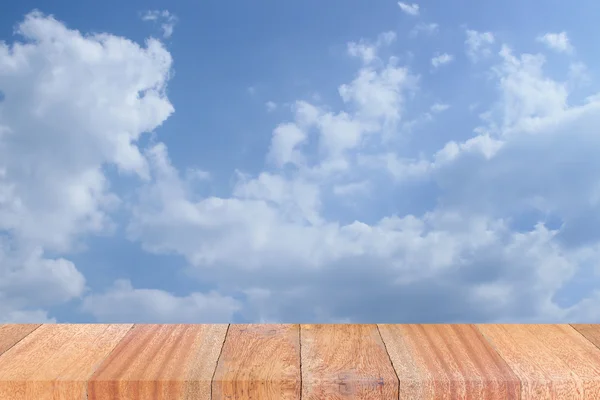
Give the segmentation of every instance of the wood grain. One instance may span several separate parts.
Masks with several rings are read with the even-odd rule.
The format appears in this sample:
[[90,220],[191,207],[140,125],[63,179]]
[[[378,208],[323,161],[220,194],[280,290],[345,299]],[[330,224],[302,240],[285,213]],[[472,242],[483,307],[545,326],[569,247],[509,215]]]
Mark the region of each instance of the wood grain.
[[213,400],[230,399],[249,400],[253,399],[276,400],[300,400],[300,330],[299,325],[231,325],[228,332],[215,373],[213,381]]
[[520,398],[520,383],[517,377],[508,366],[484,339],[474,325],[379,325],[380,332],[400,382],[400,399],[407,399],[516,399]]
[[0,399],[7,400],[83,399],[86,393],[86,383],[96,368],[108,355],[131,328],[132,324],[124,325],[79,324],[59,325],[50,324],[40,326],[0,356]]
[[362,399],[366,400],[375,399],[398,399],[398,380],[376,325],[349,325],[301,325],[302,390],[302,398],[314,400],[351,399]]
[[571,324],[571,326],[592,343],[597,347],[600,348],[600,325],[596,324]]
[[477,325],[480,331],[521,380],[522,399],[600,399],[600,350],[569,325]]
[[374,399],[600,399],[600,325],[351,325],[157,325],[71,324],[21,325],[0,325],[0,400],[7,400],[182,400],[246,400],[277,399],[287,400]]
[[226,334],[228,325],[135,325],[93,375],[88,384],[88,400],[111,400],[116,399],[139,400],[153,399],[157,400],[178,399],[211,400],[211,381]]
[[13,346],[36,329],[41,325],[39,324],[7,324],[3,325],[0,325],[0,355],[2,354]]

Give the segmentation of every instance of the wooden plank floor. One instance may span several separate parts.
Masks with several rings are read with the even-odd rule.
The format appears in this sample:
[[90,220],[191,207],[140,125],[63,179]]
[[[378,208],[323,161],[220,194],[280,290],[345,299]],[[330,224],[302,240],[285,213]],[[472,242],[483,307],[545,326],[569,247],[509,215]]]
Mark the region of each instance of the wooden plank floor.
[[0,325],[0,400],[7,400],[139,400],[186,400],[337,399],[600,399],[600,325],[292,325],[160,325],[128,324],[69,324],[13,325]]

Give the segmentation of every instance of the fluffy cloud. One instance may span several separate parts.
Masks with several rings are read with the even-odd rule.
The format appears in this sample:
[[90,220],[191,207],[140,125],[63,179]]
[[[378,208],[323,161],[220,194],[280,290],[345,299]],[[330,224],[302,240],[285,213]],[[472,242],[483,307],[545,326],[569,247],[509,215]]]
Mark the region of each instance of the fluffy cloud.
[[392,31],[381,33],[374,43],[364,40],[364,39],[358,42],[349,42],[347,48],[348,54],[352,56],[361,58],[365,64],[370,64],[377,60],[378,60],[377,53],[380,48],[392,44],[396,39],[396,33]]
[[5,98],[0,104],[0,294],[0,315],[13,320],[47,320],[47,312],[39,308],[56,305],[83,296],[85,289],[85,279],[72,262],[60,255],[82,250],[82,238],[91,234],[110,234],[114,226],[109,213],[121,205],[119,197],[111,191],[111,185],[105,174],[105,166],[111,166],[126,175],[146,179],[150,177],[147,161],[136,145],[142,134],[156,128],[174,111],[164,92],[172,61],[170,55],[157,40],[149,40],[144,47],[124,38],[105,34],[83,35],[49,16],[34,11],[19,24],[16,31],[21,38],[10,46],[0,42],[0,84]]
[[[517,58],[506,46],[501,52],[502,62],[495,70],[500,82],[500,98],[486,117],[488,124],[477,131],[481,134],[469,140],[488,146],[467,147],[465,142],[458,146],[452,157],[454,162],[440,171],[440,178],[449,186],[447,179],[455,174],[465,173],[466,169],[476,168],[477,173],[469,174],[470,180],[452,181],[452,189],[445,198],[445,203],[471,210],[478,210],[488,215],[505,216],[516,215],[523,210],[533,210],[544,215],[555,215],[564,222],[563,235],[574,228],[574,224],[580,224],[576,230],[586,230],[583,214],[596,212],[599,199],[596,171],[600,166],[591,149],[599,144],[595,134],[600,104],[597,97],[591,97],[582,104],[572,105],[568,103],[567,84],[551,80],[543,72],[544,57],[537,55],[524,54]],[[477,158],[482,156],[485,162],[476,162]]]
[[432,112],[437,113],[444,111],[450,108],[450,105],[442,103],[435,103],[430,108]]
[[419,5],[414,3],[412,4],[402,2],[398,2],[398,5],[402,11],[403,12],[408,15],[415,16],[419,15]]
[[265,104],[265,106],[268,112],[272,112],[276,110],[278,106],[277,103],[276,103],[272,101],[267,101]]
[[[335,113],[305,101],[298,101],[294,107],[295,118],[293,122],[286,122],[279,125],[274,130],[269,153],[267,157],[273,165],[280,168],[290,164],[303,170],[312,169],[312,173],[325,174],[339,173],[349,167],[349,161],[354,151],[388,132],[392,131],[400,119],[404,100],[404,94],[414,89],[418,79],[405,68],[398,66],[396,58],[391,58],[387,64],[377,63],[377,49],[384,43],[389,43],[395,36],[384,34],[380,35],[375,45],[370,45],[366,42],[350,43],[348,47],[348,54],[362,58],[364,64],[352,82],[340,86],[338,90],[342,100],[353,112],[342,111]],[[302,149],[311,141],[317,143],[320,155],[319,159],[311,163]],[[317,137],[311,137],[310,132],[317,132]]]
[[[242,313],[249,319],[265,321],[322,320],[395,321],[553,321],[577,318],[600,319],[594,308],[598,295],[567,307],[556,304],[555,295],[580,269],[597,259],[600,235],[588,246],[583,246],[567,232],[582,232],[584,217],[598,212],[597,160],[589,149],[598,148],[595,131],[598,102],[592,99],[583,105],[569,106],[567,86],[545,76],[543,56],[526,54],[517,56],[505,45],[492,72],[499,85],[498,101],[490,106],[474,136],[466,141],[450,141],[428,159],[402,158],[390,151],[384,130],[390,127],[396,136],[404,114],[411,72],[391,62],[375,68],[371,55],[351,83],[341,86],[339,92],[346,109],[335,113],[300,100],[296,105],[294,121],[281,124],[274,130],[271,149],[275,170],[241,178],[231,197],[192,200],[161,145],[153,151],[153,180],[141,190],[129,237],[140,241],[147,251],[182,254],[190,262],[189,274],[247,295]],[[365,168],[393,172],[400,190],[408,178],[433,182],[439,191],[438,206],[423,214],[384,214],[372,224],[356,220],[344,223],[328,217],[326,210],[339,203],[326,200],[329,187],[339,197],[384,189],[360,179],[366,172]],[[529,212],[538,217],[534,224],[516,230],[519,215]],[[317,160],[302,145],[313,142],[320,151]],[[547,215],[556,215],[563,223],[556,228],[548,222]],[[567,182],[557,176],[579,177]],[[565,163],[583,157],[583,163]],[[282,147],[282,136],[290,140]]]
[[445,65],[453,61],[454,57],[453,55],[447,53],[443,53],[435,56],[431,59],[431,63],[434,68],[437,68],[443,65]]
[[178,21],[177,17],[169,12],[168,10],[151,10],[145,12],[142,16],[142,20],[147,21],[151,21],[156,23],[160,23],[164,38],[169,38],[172,36],[174,28]]
[[[15,321],[50,319],[42,307],[84,297],[81,309],[103,322],[213,322],[230,320],[236,316],[255,321],[425,321],[529,321],[600,320],[599,293],[592,293],[570,305],[559,304],[555,296],[583,269],[597,270],[600,247],[599,215],[600,197],[597,125],[600,112],[600,94],[576,104],[570,103],[571,83],[546,76],[544,56],[518,53],[504,44],[494,58],[490,46],[496,41],[490,32],[467,31],[467,52],[473,60],[488,56],[495,64],[488,73],[497,88],[497,95],[471,133],[447,129],[450,135],[435,151],[413,149],[405,126],[418,119],[432,123],[447,106],[439,102],[427,107],[424,114],[413,110],[411,101],[420,96],[421,77],[394,57],[384,59],[378,51],[396,38],[393,32],[349,44],[347,53],[363,61],[352,79],[338,87],[340,109],[300,99],[294,103],[291,116],[273,129],[265,170],[253,175],[239,170],[230,195],[203,197],[197,191],[211,175],[200,170],[179,171],[170,159],[166,144],[156,140],[143,150],[136,145],[142,134],[154,130],[174,111],[165,94],[172,58],[158,41],[149,40],[144,48],[125,39],[105,34],[84,36],[49,17],[34,12],[18,27],[26,42],[0,47],[0,85],[6,97],[0,104],[0,314]],[[134,288],[128,280],[119,280],[104,291],[85,294],[85,279],[68,257],[88,234],[110,234],[114,223],[109,216],[123,201],[113,190],[104,168],[109,164],[136,181],[135,193],[128,206],[127,237],[150,253],[179,255],[188,262],[187,276],[213,286],[213,292],[176,295],[157,288]],[[435,201],[409,212],[405,202],[420,203],[422,191]]]
[[0,323],[12,322],[16,323],[33,321],[46,322],[54,322],[42,308],[48,307],[60,304],[82,295],[85,288],[85,280],[83,276],[75,267],[73,263],[63,258],[53,259],[45,258],[41,248],[13,248],[8,240],[0,240]]
[[411,30],[410,35],[411,37],[415,37],[422,33],[426,34],[427,35],[432,35],[438,32],[440,26],[436,23],[419,23]]
[[468,29],[466,32],[466,38],[465,42],[466,50],[468,57],[474,62],[475,62],[482,58],[487,57],[491,55],[491,51],[490,47],[495,41],[494,35],[490,32],[480,32],[473,30]]
[[358,181],[360,182],[355,182],[343,184],[338,184],[333,187],[333,193],[339,196],[346,196],[360,194],[365,194],[369,192],[371,188],[371,186],[368,181]]
[[91,314],[100,322],[111,323],[196,323],[200,321],[209,321],[213,323],[225,323],[231,321],[233,315],[240,307],[240,303],[229,297],[222,296],[215,292],[211,292],[207,294],[199,293],[193,293],[184,297],[178,297],[162,290],[150,289],[134,289],[128,280],[117,280],[112,288],[101,294],[93,294],[85,298],[82,305],[82,310]]
[[[500,319],[521,320],[562,318],[567,313],[552,302],[552,296],[577,270],[577,256],[567,254],[555,240],[557,232],[547,229],[542,223],[526,233],[511,232],[507,221],[465,212],[438,211],[421,216],[385,217],[372,226],[358,221],[346,225],[318,220],[312,223],[294,195],[287,198],[254,192],[254,197],[238,197],[226,199],[209,198],[195,203],[185,198],[169,196],[157,210],[139,210],[131,232],[151,251],[182,253],[196,269],[190,273],[224,285],[230,290],[261,289],[261,302],[250,296],[244,311],[248,318],[275,320],[327,320],[345,318],[363,321],[389,320],[402,321],[427,318],[427,320]],[[396,307],[392,310],[381,304],[418,304],[418,307]],[[169,204],[178,204],[177,209],[166,209]],[[158,202],[153,198],[145,198],[142,202]]]
[[565,53],[572,53],[574,50],[565,31],[558,33],[547,33],[538,37],[537,40],[545,45],[549,48],[558,52]]
[[17,240],[31,241],[51,250],[62,251],[69,250],[73,238],[80,234],[103,232],[111,227],[104,211],[118,205],[118,199],[111,193],[102,169],[105,163],[114,164],[121,172],[148,178],[148,168],[145,160],[135,144],[143,132],[150,131],[159,125],[174,111],[163,92],[171,64],[171,56],[158,42],[150,40],[145,49],[126,39],[108,35],[83,36],[50,17],[33,12],[18,26],[18,32],[27,42],[0,46],[0,83],[6,98],[1,104],[0,171],[0,229],[9,230]]

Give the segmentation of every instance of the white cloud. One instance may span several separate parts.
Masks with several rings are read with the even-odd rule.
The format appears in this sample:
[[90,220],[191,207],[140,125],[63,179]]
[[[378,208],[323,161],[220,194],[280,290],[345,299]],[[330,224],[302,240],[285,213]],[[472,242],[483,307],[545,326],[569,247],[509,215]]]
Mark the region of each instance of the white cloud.
[[[110,211],[120,205],[102,168],[110,164],[141,179],[130,208],[127,236],[148,252],[178,254],[189,262],[188,275],[220,290],[179,296],[159,289],[134,288],[129,281],[119,279],[111,289],[86,295],[82,309],[104,322],[215,322],[229,320],[235,315],[262,321],[394,321],[561,321],[582,318],[600,320],[597,292],[570,306],[558,305],[554,296],[584,267],[596,266],[600,248],[600,189],[598,177],[600,94],[578,105],[569,104],[570,82],[553,80],[544,73],[544,56],[516,53],[504,45],[491,74],[499,95],[469,139],[450,125],[446,144],[417,156],[401,145],[412,138],[402,136],[402,123],[411,117],[407,103],[417,96],[419,78],[395,58],[384,60],[355,52],[364,62],[351,81],[339,87],[341,109],[297,100],[290,120],[274,127],[268,154],[268,168],[253,175],[240,172],[229,197],[199,196],[194,185],[211,175],[199,169],[177,170],[170,160],[166,145],[156,141],[142,153],[135,144],[143,132],[154,130],[174,111],[164,92],[171,64],[170,55],[157,40],[143,48],[122,38],[106,35],[82,36],[54,20],[33,13],[20,28],[31,40],[27,46],[0,46],[0,85],[7,96],[0,106],[0,235],[0,316],[16,320],[49,319],[44,307],[85,296],[85,278],[67,258],[81,236],[111,232]],[[342,215],[339,196],[353,196],[360,201],[367,190],[374,201],[367,203],[370,213]],[[477,33],[467,45],[478,58],[485,54],[494,36]],[[431,205],[422,205],[418,185],[432,185],[436,196]],[[534,223],[516,227],[518,216],[526,211],[536,214]],[[401,201],[418,204],[421,211],[406,211]],[[437,102],[426,111],[442,112],[446,105]],[[547,215],[557,216],[561,224],[548,223]],[[389,43],[393,35],[384,35],[381,43]]]
[[368,181],[362,181],[358,182],[354,182],[345,184],[339,184],[334,186],[333,189],[334,194],[341,196],[349,196],[368,193],[371,186]]
[[415,37],[422,33],[426,34],[427,35],[432,35],[438,32],[440,26],[436,23],[419,23],[411,30],[410,35],[411,37]]
[[396,39],[396,34],[392,31],[388,32],[385,32],[379,35],[376,41],[372,43],[363,39],[358,42],[351,42],[347,44],[348,54],[352,56],[361,58],[366,65],[378,60],[377,52],[381,47],[391,45]]
[[385,45],[389,45],[393,43],[396,40],[397,36],[395,32],[393,31],[386,31],[388,32],[381,33],[378,37],[377,42],[378,46]]
[[404,181],[427,176],[430,172],[433,166],[428,160],[416,160],[409,158],[402,158],[392,152],[384,152],[376,155],[359,155],[358,160],[359,164],[368,168],[378,169],[386,171],[397,181]]
[[436,103],[431,106],[431,111],[435,113],[443,112],[444,111],[450,108],[451,107],[447,104],[441,103]]
[[[281,123],[275,128],[267,159],[277,167],[292,165],[302,168],[315,168],[326,174],[344,170],[348,167],[348,153],[364,145],[371,135],[385,134],[386,130],[393,130],[401,117],[404,94],[415,88],[417,79],[405,68],[397,67],[393,61],[384,66],[364,65],[351,83],[341,85],[338,90],[342,101],[355,112],[351,114],[343,111],[336,113],[330,112],[304,101],[298,101],[295,106],[295,115],[294,122]],[[302,147],[308,144],[310,140],[318,140],[318,146],[322,159],[308,166]],[[309,136],[311,132],[316,133],[316,137]]]
[[434,68],[437,68],[443,65],[445,65],[453,61],[454,60],[454,56],[450,54],[446,53],[442,53],[435,56],[431,59],[431,63]]
[[398,5],[403,12],[408,15],[415,16],[419,15],[419,5],[414,3],[410,4],[402,2],[398,2]]
[[569,81],[570,85],[575,87],[589,84],[592,81],[590,76],[588,67],[584,63],[580,62],[574,62],[569,65]]
[[[305,224],[288,220],[280,205],[271,205],[263,200],[244,198],[219,199],[211,198],[194,204],[183,198],[169,198],[157,212],[139,214],[133,227],[134,233],[150,251],[175,251],[185,255],[203,276],[214,276],[217,281],[227,281],[233,287],[265,285],[277,300],[278,307],[264,305],[259,309],[266,319],[283,320],[302,297],[306,318],[344,318],[373,320],[389,314],[374,305],[384,300],[410,301],[421,306],[417,311],[412,308],[395,309],[396,319],[425,318],[436,310],[436,318],[448,319],[455,315],[479,319],[559,318],[561,310],[548,299],[574,272],[576,266],[553,241],[556,233],[541,226],[526,234],[512,233],[504,222],[460,213],[437,212],[421,217],[386,217],[373,226],[358,222],[340,226],[333,223]],[[501,282],[503,290],[497,293],[509,292],[511,296],[490,296],[491,292],[482,288]],[[442,289],[440,281],[445,281],[443,296],[448,296],[444,302],[434,301],[433,293]],[[165,213],[170,202],[177,203],[182,214]],[[497,281],[494,276],[503,276],[505,281]],[[143,202],[153,202],[157,199],[145,198]],[[355,293],[360,290],[360,306]],[[381,314],[372,315],[373,310],[380,310]],[[321,314],[314,314],[320,306]]]
[[[145,48],[125,39],[107,35],[83,37],[77,32],[68,30],[58,21],[36,13],[28,15],[18,31],[31,43],[27,46],[0,46],[0,83],[6,96],[2,104],[2,124],[7,132],[2,137],[0,149],[0,189],[2,206],[0,210],[0,229],[10,230],[18,240],[31,241],[53,250],[68,250],[72,238],[81,233],[104,231],[111,226],[104,212],[117,204],[117,198],[111,193],[101,168],[104,163],[115,164],[122,172],[135,174],[143,178],[148,176],[146,161],[134,143],[142,134],[155,128],[171,114],[173,108],[163,93],[172,58],[157,41],[150,40]],[[49,69],[57,73],[46,74]],[[87,110],[84,118],[82,108]]]
[[[598,301],[594,296],[572,306],[560,307],[553,298],[584,264],[598,256],[600,233],[593,248],[565,244],[566,225],[551,229],[541,218],[535,226],[515,231],[511,224],[515,215],[527,209],[556,213],[569,224],[576,224],[575,216],[600,211],[600,188],[594,183],[600,166],[592,150],[600,144],[595,134],[600,104],[594,101],[577,107],[567,105],[567,86],[544,75],[542,56],[525,54],[516,56],[505,45],[500,53],[501,63],[492,69],[500,93],[475,137],[460,142],[450,141],[428,159],[405,158],[388,151],[380,140],[371,142],[377,149],[373,154],[360,144],[366,138],[382,140],[383,124],[371,122],[402,117],[404,98],[400,89],[407,81],[408,71],[392,65],[378,70],[364,65],[353,82],[339,89],[347,110],[336,113],[303,103],[291,126],[303,130],[302,140],[317,140],[322,164],[332,153],[352,149],[356,158],[346,157],[345,181],[337,181],[337,175],[312,175],[305,158],[292,176],[278,172],[245,178],[231,198],[208,198],[195,202],[170,190],[160,199],[150,195],[166,181],[154,180],[143,193],[129,232],[150,251],[180,253],[203,275],[238,288],[259,287],[264,296],[243,311],[266,320],[280,320],[291,314],[304,319],[373,321],[391,315],[375,305],[385,302],[419,304],[417,308],[394,309],[397,322],[427,316],[434,320],[536,321],[561,320],[583,316],[598,319],[600,315],[590,311]],[[323,186],[330,186],[339,196],[362,191],[364,179],[348,183],[347,178],[360,176],[360,167],[383,168],[395,174],[401,186],[407,178],[432,179],[440,190],[438,206],[420,215],[387,215],[370,224],[359,221],[342,223],[326,218]],[[555,178],[565,173],[578,178],[568,182]],[[299,158],[308,157],[306,150],[293,146]],[[384,76],[404,77],[375,85]],[[566,161],[583,157],[584,163],[571,163],[566,172]],[[274,131],[273,142],[278,140],[280,127]],[[385,188],[371,185],[373,194]],[[300,311],[296,305],[301,298],[305,307]],[[430,111],[446,109],[440,103]],[[269,303],[264,297],[278,299]]]
[[279,125],[274,132],[273,139],[272,141],[268,158],[277,166],[281,167],[289,163],[291,164],[300,165],[304,163],[304,157],[298,148],[307,138],[307,133],[300,127],[292,123]]
[[123,38],[104,34],[82,36],[51,17],[35,12],[27,15],[16,29],[22,40],[10,46],[0,42],[0,84],[6,97],[0,104],[0,214],[0,296],[3,307],[0,313],[46,319],[45,312],[36,308],[55,305],[79,296],[84,292],[85,280],[73,263],[64,258],[45,255],[67,253],[79,249],[80,239],[88,234],[108,234],[114,226],[108,214],[119,205],[119,198],[112,192],[103,171],[105,165],[116,166],[122,173],[148,178],[148,165],[135,144],[142,134],[159,126],[174,110],[163,93],[171,65],[171,55],[156,40],[149,40],[144,47]]
[[271,101],[267,101],[265,104],[266,108],[268,112],[272,112],[276,110],[278,106],[275,102]]
[[87,296],[82,303],[82,311],[87,312],[94,316],[98,322],[105,323],[226,323],[232,320],[233,314],[241,308],[241,303],[230,297],[222,296],[215,292],[205,294],[196,292],[183,297],[175,296],[162,290],[152,289],[134,289],[128,280],[117,280],[112,287],[104,293]]
[[376,58],[376,47],[372,45],[369,45],[363,42],[355,43],[357,42],[352,42],[348,44],[348,52],[350,56],[362,58],[363,62],[367,64],[373,62]]
[[285,179],[281,176],[263,172],[255,179],[244,177],[239,181],[234,189],[233,194],[236,198],[264,201],[277,206],[280,212],[284,213],[286,218],[295,221],[307,221],[311,223],[316,224],[320,222],[319,211],[320,206],[319,187],[310,182],[299,179],[291,181]]
[[[253,294],[242,312],[249,317],[282,321],[289,315],[306,320],[347,320],[374,321],[392,314],[376,305],[386,302],[419,304],[418,308],[394,308],[395,321],[418,320],[555,321],[582,315],[600,317],[590,311],[597,300],[591,298],[571,307],[560,307],[552,297],[597,251],[566,246],[561,240],[565,228],[550,229],[542,220],[533,227],[516,232],[511,226],[512,216],[527,207],[546,207],[539,210],[557,212],[564,218],[581,212],[583,204],[600,204],[600,196],[593,202],[595,170],[573,164],[572,175],[589,177],[567,185],[555,178],[585,142],[585,149],[599,148],[593,132],[597,103],[567,108],[565,86],[546,77],[542,70],[544,57],[524,54],[515,57],[507,46],[502,48],[502,62],[493,69],[500,88],[498,103],[491,108],[479,134],[463,142],[451,141],[428,160],[404,158],[386,150],[381,133],[386,121],[397,121],[402,115],[408,71],[392,64],[378,69],[364,65],[353,82],[341,86],[340,95],[348,110],[336,113],[299,101],[294,122],[281,125],[273,133],[273,145],[281,140],[282,129],[294,132],[280,159],[297,159],[295,175],[276,171],[242,179],[232,197],[190,200],[183,190],[172,190],[181,185],[169,162],[153,160],[154,167],[172,171],[156,173],[157,177],[143,190],[129,231],[132,238],[140,241],[149,252],[175,252],[186,257],[198,275],[243,290],[260,287],[260,302]],[[371,224],[359,221],[342,223],[326,218],[323,187],[330,186],[338,196],[361,192],[364,180],[347,183],[349,177],[360,176],[362,167],[393,170],[400,185],[409,177],[434,180],[441,191],[438,206],[422,215],[384,216]],[[315,139],[321,167],[332,156],[352,149],[354,157],[343,157],[345,174],[316,174],[305,150],[297,145]],[[362,141],[368,138],[377,150],[369,153]],[[586,153],[586,166],[597,162],[591,151]],[[580,128],[570,147],[563,140],[575,132]],[[384,187],[369,187],[375,194]],[[442,110],[446,106],[439,104],[432,109]],[[573,192],[583,196],[575,200]]]
[[519,58],[514,56],[510,48],[503,46],[500,54],[503,60],[502,64],[494,69],[495,73],[501,77],[500,83],[502,98],[501,109],[495,111],[502,113],[502,125],[504,129],[519,129],[525,124],[529,124],[534,121],[538,121],[542,118],[560,115],[567,107],[568,89],[565,83],[558,82],[544,76],[543,71],[545,61],[544,56],[525,54]]
[[142,20],[147,21],[160,22],[163,33],[163,38],[170,38],[173,33],[174,27],[178,21],[177,17],[169,12],[168,10],[151,10],[145,12],[142,16]]
[[480,32],[473,30],[466,30],[466,35],[467,37],[465,41],[466,51],[469,58],[474,62],[478,61],[479,59],[487,57],[491,55],[491,46],[495,41],[494,35],[490,32]]
[[357,111],[357,116],[368,122],[377,119],[383,118],[385,122],[393,122],[399,120],[403,102],[403,92],[412,89],[417,78],[410,74],[407,68],[397,66],[392,62],[379,71],[372,68],[362,68],[351,83],[340,85],[339,92],[342,100]]
[[208,181],[212,179],[210,172],[196,168],[187,168],[186,173],[186,178],[189,182],[193,183],[195,181]]
[[572,53],[574,49],[570,42],[565,31],[558,33],[547,33],[543,35],[537,37],[537,41],[542,43],[549,48],[555,51],[563,53]]
[[0,321],[7,322],[13,319],[17,322],[50,322],[51,320],[43,309],[60,304],[81,296],[85,289],[85,279],[72,262],[62,258],[55,259],[45,258],[41,248],[16,248],[7,240],[3,240],[0,236],[0,316]]

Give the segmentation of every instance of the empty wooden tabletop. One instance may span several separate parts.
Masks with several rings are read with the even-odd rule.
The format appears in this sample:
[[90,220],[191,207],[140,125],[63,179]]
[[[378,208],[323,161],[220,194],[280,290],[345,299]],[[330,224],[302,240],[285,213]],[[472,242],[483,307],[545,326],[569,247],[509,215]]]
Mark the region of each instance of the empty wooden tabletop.
[[472,398],[505,400],[519,398],[520,389],[519,380],[506,363],[483,338],[475,326],[471,325],[381,325],[380,330],[391,359],[400,381],[400,399],[425,398],[432,399],[453,398],[474,399]]
[[229,329],[214,376],[212,399],[269,399],[296,400],[300,399],[300,329],[298,325],[232,325]]
[[135,325],[98,368],[88,382],[88,400],[125,399],[210,399],[212,378],[225,337],[228,325]]
[[15,325],[0,325],[0,400],[39,400],[52,399],[71,400],[106,400],[185,399],[190,400],[333,399],[600,399],[600,325],[361,325],[349,324],[327,325],[200,325],[70,324]]
[[371,399],[375,400],[392,399],[397,399],[399,383],[376,325],[303,325],[301,332],[302,364],[302,389],[303,398],[312,400],[329,399]]

